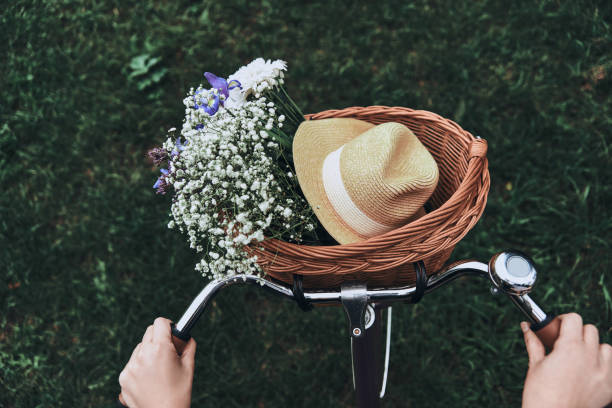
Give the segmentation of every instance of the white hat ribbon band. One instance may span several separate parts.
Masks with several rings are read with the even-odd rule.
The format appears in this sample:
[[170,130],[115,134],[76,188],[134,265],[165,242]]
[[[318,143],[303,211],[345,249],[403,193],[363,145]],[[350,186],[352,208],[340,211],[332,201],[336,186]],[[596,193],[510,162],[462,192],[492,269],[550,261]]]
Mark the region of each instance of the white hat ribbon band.
[[362,236],[370,237],[382,234],[393,229],[392,227],[381,224],[367,216],[364,212],[360,210],[352,200],[349,195],[342,180],[340,168],[340,156],[344,145],[327,156],[323,164],[322,173],[323,185],[328,199],[338,215],[349,227]]

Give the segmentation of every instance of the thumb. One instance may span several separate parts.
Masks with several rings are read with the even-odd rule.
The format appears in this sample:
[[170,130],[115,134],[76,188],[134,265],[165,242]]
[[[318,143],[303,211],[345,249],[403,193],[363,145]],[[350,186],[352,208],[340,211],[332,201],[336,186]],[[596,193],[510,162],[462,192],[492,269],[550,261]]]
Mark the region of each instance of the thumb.
[[529,359],[529,366],[532,367],[537,364],[545,358],[545,350],[544,346],[540,340],[536,335],[530,328],[528,322],[521,322],[521,328],[523,332],[525,344]]
[[195,363],[196,343],[194,339],[190,338],[181,355],[181,361],[183,365],[190,369],[193,369]]

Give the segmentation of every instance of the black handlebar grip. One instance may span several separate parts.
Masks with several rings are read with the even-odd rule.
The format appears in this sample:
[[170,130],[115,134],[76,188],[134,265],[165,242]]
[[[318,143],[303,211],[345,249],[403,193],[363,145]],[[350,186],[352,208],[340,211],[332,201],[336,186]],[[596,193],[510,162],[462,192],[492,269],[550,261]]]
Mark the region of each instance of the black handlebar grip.
[[548,315],[545,320],[539,323],[535,323],[531,325],[531,328],[542,342],[548,349],[552,349],[554,344],[558,337],[560,332],[560,326],[561,320],[557,317],[553,315]]

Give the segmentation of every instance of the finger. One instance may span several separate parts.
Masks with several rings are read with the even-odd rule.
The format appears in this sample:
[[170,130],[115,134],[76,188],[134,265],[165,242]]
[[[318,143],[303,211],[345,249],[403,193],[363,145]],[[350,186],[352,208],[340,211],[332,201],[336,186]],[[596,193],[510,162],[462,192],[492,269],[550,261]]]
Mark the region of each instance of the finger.
[[545,358],[545,347],[537,336],[530,328],[528,322],[521,322],[521,328],[523,332],[525,344],[529,359],[529,366],[531,367],[535,365],[541,361]]
[[195,362],[195,358],[196,348],[197,344],[192,337],[187,343],[185,347],[181,356],[181,360],[184,366],[192,370],[194,366]]
[[146,347],[151,345],[153,343],[139,343],[136,350],[135,351],[134,361],[131,363],[135,365],[143,361],[143,357]]
[[149,325],[145,331],[145,333],[142,337],[142,342],[145,343],[151,343],[153,340],[153,325]]
[[559,338],[560,341],[576,340],[583,341],[583,321],[581,316],[576,313],[570,313],[558,316],[561,320],[561,324]]
[[590,349],[597,350],[599,347],[599,335],[598,330],[595,326],[591,324],[583,325],[583,335],[584,341]]
[[119,385],[123,388],[125,386],[128,374],[126,369],[124,368],[125,369],[121,371],[118,378]]
[[[121,403],[126,407],[135,407],[136,405],[132,396],[130,392],[132,390],[122,390],[121,394],[120,395],[120,399]],[[124,400],[122,402],[121,399],[122,399]]]
[[609,344],[605,343],[600,345],[599,350],[599,358],[600,362],[604,367],[607,366],[612,368],[612,346]]
[[153,326],[154,326],[153,331],[153,338],[152,342],[161,344],[165,343],[172,344],[171,337],[171,321],[165,318],[159,317],[155,319]]
[[131,399],[128,395],[130,391],[130,387],[133,383],[133,379],[128,371],[129,370],[124,369],[119,376],[119,382],[121,389],[121,391],[118,397],[120,402],[123,406],[128,407],[133,406],[131,403]]
[[134,364],[135,361],[138,357],[140,353],[140,351],[142,347],[142,343],[139,343],[134,349],[128,362],[126,366],[130,364],[130,363]]
[[153,325],[149,325],[146,330],[144,334],[142,339],[142,343],[151,342],[152,342],[153,338]]
[[120,395],[118,397],[120,402],[123,406],[128,407],[127,403],[124,398],[122,394],[118,394]]

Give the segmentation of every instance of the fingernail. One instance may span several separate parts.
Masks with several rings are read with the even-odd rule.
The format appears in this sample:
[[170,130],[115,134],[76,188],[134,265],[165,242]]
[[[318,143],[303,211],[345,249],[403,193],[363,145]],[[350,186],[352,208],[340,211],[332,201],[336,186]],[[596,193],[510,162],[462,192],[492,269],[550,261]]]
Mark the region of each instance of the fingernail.
[[521,330],[525,333],[529,331],[529,324],[526,322],[524,321],[520,323]]

